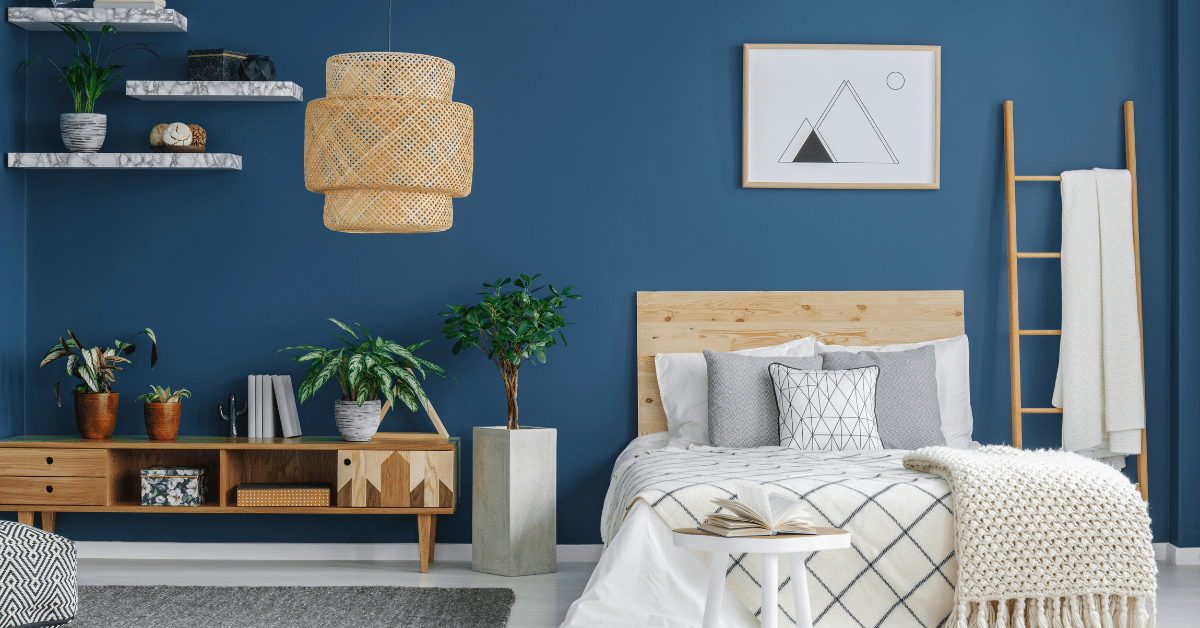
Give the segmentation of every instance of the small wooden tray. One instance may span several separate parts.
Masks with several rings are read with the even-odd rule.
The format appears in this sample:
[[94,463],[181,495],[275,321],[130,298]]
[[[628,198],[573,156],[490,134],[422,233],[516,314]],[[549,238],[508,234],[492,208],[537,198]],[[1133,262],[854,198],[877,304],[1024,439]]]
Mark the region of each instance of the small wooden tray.
[[151,152],[156,153],[206,153],[206,146],[173,146],[169,145],[157,146],[152,145],[150,148]]

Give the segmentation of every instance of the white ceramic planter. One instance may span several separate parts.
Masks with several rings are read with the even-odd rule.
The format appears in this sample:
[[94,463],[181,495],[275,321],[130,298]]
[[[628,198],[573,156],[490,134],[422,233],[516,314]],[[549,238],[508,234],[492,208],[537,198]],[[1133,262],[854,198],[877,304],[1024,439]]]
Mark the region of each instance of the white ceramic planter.
[[347,442],[369,442],[378,430],[382,402],[378,400],[364,402],[360,407],[356,401],[336,400],[334,408],[335,423],[339,432]]
[[557,431],[551,428],[523,427],[517,431],[498,426],[473,428],[472,509],[472,570],[509,577],[556,572],[556,461]]
[[60,131],[63,142],[68,151],[74,153],[95,153],[99,151],[104,142],[106,134],[106,115],[93,113],[66,113],[60,115]]

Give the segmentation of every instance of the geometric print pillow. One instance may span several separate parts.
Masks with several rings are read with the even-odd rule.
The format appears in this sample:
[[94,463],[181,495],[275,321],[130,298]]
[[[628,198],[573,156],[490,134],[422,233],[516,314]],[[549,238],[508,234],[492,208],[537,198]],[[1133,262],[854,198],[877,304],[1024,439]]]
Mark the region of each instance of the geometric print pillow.
[[769,370],[775,389],[780,419],[780,446],[810,451],[876,450],[882,449],[875,413],[875,392],[879,371],[878,366],[833,371],[797,369],[776,363],[769,366]]

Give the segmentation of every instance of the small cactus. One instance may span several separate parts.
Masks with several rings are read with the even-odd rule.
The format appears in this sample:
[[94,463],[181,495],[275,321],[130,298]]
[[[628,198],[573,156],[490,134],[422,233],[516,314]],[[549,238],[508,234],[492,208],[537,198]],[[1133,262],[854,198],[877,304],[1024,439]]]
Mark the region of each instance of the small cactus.
[[233,438],[238,436],[236,427],[237,419],[247,414],[248,401],[243,403],[240,409],[236,407],[236,393],[230,393],[228,401],[228,416],[225,409],[218,405],[218,410],[221,419],[229,425],[228,436]]

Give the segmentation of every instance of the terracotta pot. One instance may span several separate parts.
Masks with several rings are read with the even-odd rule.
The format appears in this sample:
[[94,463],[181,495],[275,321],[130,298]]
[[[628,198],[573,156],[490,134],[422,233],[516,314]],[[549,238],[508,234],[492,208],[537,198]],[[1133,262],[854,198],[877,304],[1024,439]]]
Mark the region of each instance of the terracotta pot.
[[77,425],[82,437],[89,440],[105,440],[111,438],[115,427],[117,417],[119,393],[75,393],[74,397]]
[[173,441],[178,433],[181,411],[181,402],[162,403],[146,401],[144,405],[145,428],[151,441]]

